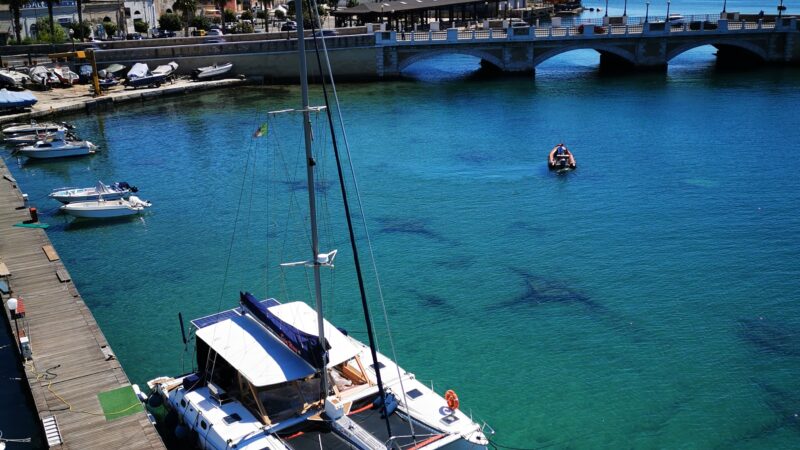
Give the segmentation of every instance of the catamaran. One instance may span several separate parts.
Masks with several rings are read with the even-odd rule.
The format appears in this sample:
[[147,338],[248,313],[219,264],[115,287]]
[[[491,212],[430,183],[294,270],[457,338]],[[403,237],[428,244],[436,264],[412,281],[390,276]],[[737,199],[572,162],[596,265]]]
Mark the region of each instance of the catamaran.
[[[359,264],[358,253],[338,152],[336,158],[344,207],[360,291],[368,345],[347,334],[323,317],[321,270],[333,269],[338,250],[321,251],[318,228],[317,193],[315,177],[323,174],[312,150],[311,112],[329,111],[328,106],[309,106],[308,86],[304,39],[297,39],[302,105],[298,110],[275,111],[302,114],[305,150],[306,188],[308,196],[307,224],[310,229],[310,260],[280,264],[286,269],[297,267],[313,271],[313,308],[303,301],[281,302],[273,298],[261,299],[248,292],[239,293],[239,306],[190,321],[195,342],[196,370],[177,377],[160,377],[149,381],[150,395],[145,398],[149,409],[160,414],[166,410],[164,423],[174,425],[165,432],[187,439],[203,449],[283,450],[326,449],[386,450],[487,449],[490,443],[487,434],[492,430],[485,424],[479,424],[461,409],[457,394],[451,389],[442,396],[378,350]],[[298,36],[304,36],[302,5],[297,1]]]

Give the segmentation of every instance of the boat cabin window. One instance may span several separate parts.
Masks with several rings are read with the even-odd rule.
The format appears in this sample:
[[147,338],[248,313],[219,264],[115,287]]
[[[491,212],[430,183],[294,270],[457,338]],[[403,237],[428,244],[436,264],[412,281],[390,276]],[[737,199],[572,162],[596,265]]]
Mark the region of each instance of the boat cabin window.
[[291,418],[303,413],[313,404],[317,402],[321,396],[321,391],[320,380],[317,376],[307,379],[290,382],[279,385],[261,388],[257,392],[259,401],[271,421],[277,422]]

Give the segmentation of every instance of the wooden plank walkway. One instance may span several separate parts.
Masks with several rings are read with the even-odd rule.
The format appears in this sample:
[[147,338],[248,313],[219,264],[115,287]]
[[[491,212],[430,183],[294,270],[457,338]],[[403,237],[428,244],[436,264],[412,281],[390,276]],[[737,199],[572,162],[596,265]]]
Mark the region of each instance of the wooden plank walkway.
[[[64,443],[53,448],[80,450],[165,449],[164,444],[143,411],[108,422],[97,397],[99,393],[129,385],[130,381],[117,360],[108,357],[110,347],[92,315],[70,280],[69,274],[53,248],[44,230],[38,229],[14,227],[15,223],[30,219],[27,207],[23,207],[22,196],[5,164],[0,160],[0,234],[0,261],[6,265],[10,273],[9,280],[14,296],[23,298],[26,309],[25,328],[31,343],[34,358],[26,363],[26,374],[40,419],[50,416],[56,417]],[[11,320],[7,308],[3,305],[7,318]]]

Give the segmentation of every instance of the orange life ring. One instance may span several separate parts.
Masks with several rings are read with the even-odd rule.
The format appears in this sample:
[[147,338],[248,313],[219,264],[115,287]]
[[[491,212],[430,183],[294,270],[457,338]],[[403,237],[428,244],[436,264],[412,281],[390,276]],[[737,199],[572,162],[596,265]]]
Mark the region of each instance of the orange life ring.
[[445,394],[445,399],[447,403],[448,408],[454,411],[458,409],[459,405],[459,400],[457,394],[452,390],[448,390]]

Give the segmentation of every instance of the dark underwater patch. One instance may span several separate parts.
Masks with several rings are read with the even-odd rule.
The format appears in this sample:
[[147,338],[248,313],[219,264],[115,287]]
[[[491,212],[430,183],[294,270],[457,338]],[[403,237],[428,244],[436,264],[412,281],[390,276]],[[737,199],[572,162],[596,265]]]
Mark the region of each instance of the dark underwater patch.
[[441,235],[431,230],[422,220],[416,219],[411,219],[395,217],[383,217],[377,219],[380,227],[378,232],[385,233],[399,233],[417,235],[441,241],[445,240]]
[[419,299],[421,304],[423,307],[442,308],[446,308],[450,306],[445,298],[435,294],[423,292],[418,290],[411,290],[410,292]]
[[518,268],[510,268],[512,272],[522,279],[524,291],[515,297],[504,302],[499,306],[508,307],[528,307],[546,304],[563,304],[580,305],[591,311],[596,312],[606,311],[605,307],[592,299],[587,295],[577,290],[570,287],[565,283],[558,281],[537,276]]
[[[307,191],[307,181],[303,180],[292,180],[290,181],[282,181],[283,184],[290,190],[294,192],[303,191]],[[315,183],[315,192],[323,193],[327,193],[333,183],[327,180],[316,180]]]
[[738,333],[740,338],[752,345],[754,348],[762,352],[775,354],[780,356],[789,357],[800,356],[800,330],[791,327],[790,325],[769,319],[761,317],[741,319],[738,322],[739,326]]

